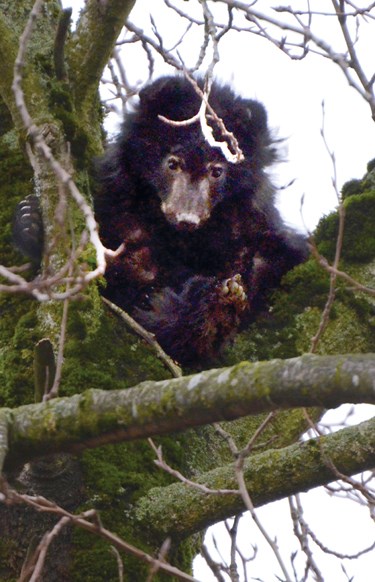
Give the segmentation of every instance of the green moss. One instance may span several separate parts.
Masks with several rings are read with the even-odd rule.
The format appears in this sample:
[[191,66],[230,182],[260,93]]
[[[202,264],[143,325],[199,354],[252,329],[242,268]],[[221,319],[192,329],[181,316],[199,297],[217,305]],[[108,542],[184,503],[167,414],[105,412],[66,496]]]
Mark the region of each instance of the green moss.
[[[115,445],[109,445],[93,451],[85,452],[82,458],[82,464],[85,474],[85,480],[89,497],[88,505],[94,502],[95,507],[102,507],[109,502],[120,505],[124,503],[127,505],[131,504],[140,497],[152,486],[157,484],[161,485],[172,480],[167,474],[156,467],[153,462],[155,455],[150,446],[147,442],[140,442]],[[168,451],[168,445],[174,444],[167,438],[164,442],[165,455],[169,458]]]
[[[345,223],[342,253],[342,258],[347,261],[355,263],[369,261],[375,257],[375,184],[369,185],[369,175],[366,180],[361,182],[361,186],[357,184],[356,188],[354,193],[351,182],[344,186],[343,191],[346,195],[344,202],[345,212]],[[320,222],[315,233],[315,237],[320,253],[330,261],[332,261],[334,257],[338,232],[339,219],[337,211],[324,218]],[[371,186],[371,189],[365,189]]]
[[232,365],[239,361],[246,360],[256,361],[274,358],[286,358],[293,357],[301,353],[297,343],[298,337],[298,331],[296,327],[296,316],[312,305],[322,311],[324,307],[329,289],[329,276],[317,263],[313,258],[304,263],[300,265],[291,271],[283,278],[282,285],[271,294],[269,301],[270,305],[268,310],[258,316],[256,320],[236,338],[232,346],[227,349],[224,355],[225,364]]
[[90,135],[82,125],[82,120],[75,110],[72,89],[68,83],[52,79],[50,83],[49,93],[51,110],[57,118],[61,121],[67,141],[71,144],[71,152],[73,156],[77,161],[77,169],[82,169],[86,167],[90,157],[90,152],[89,148],[90,142]]
[[[27,312],[20,316],[14,328],[14,336],[10,339],[8,344],[2,348],[2,364],[0,369],[3,376],[2,388],[0,397],[2,405],[10,406],[11,407],[26,403],[33,402],[34,398],[33,362],[34,356],[34,346],[38,338],[36,332],[37,327],[36,310],[29,307]],[[6,319],[9,325],[10,320],[14,320],[16,312],[22,313],[22,300],[19,305],[13,303],[14,308],[9,313],[9,318]],[[27,300],[23,303],[30,303]]]
[[127,329],[117,316],[104,311],[104,307],[96,289],[92,288],[87,297],[83,300],[71,303],[65,352],[65,361],[62,388],[62,392],[68,396],[88,388],[115,389],[135,385],[144,380],[152,378],[159,379],[164,379],[168,374],[162,363],[156,359],[153,352],[142,340]]
[[[36,340],[36,313],[37,303],[26,296],[18,296],[1,294],[0,302],[0,405],[13,406],[23,403],[33,401],[33,347]],[[12,242],[11,223],[16,204],[24,197],[32,192],[32,174],[31,169],[20,149],[15,132],[11,131],[1,136],[0,143],[0,200],[6,201],[0,206],[0,263],[9,266],[22,263],[23,259],[13,247]],[[2,112],[7,117],[7,110]],[[34,276],[30,271],[29,277]]]
[[[319,342],[318,353],[325,354],[355,353],[368,352],[374,345],[374,335],[373,331],[367,322],[358,317],[355,309],[351,306],[347,305],[340,301],[337,305],[337,310],[338,316],[335,318],[331,318],[324,334]],[[315,308],[310,308],[298,316],[296,321],[298,334],[298,339],[297,344],[300,351],[305,352],[310,350],[311,340],[318,330],[322,315],[322,311]]]
[[[73,564],[74,573],[71,578],[71,582],[101,582],[105,580],[109,582],[118,582],[119,578],[117,558],[109,543],[83,530],[77,530],[74,535],[74,545],[76,549]],[[177,548],[172,546],[168,554],[168,562],[177,565],[184,571],[191,574],[191,564],[201,544],[200,536],[194,536],[189,540],[182,541]],[[120,552],[120,558],[124,566],[124,582],[147,580],[151,568],[136,557],[124,552]],[[130,527],[122,526],[120,535],[126,542],[153,556],[157,555],[160,545],[150,546],[140,543],[138,539],[133,538]],[[152,578],[156,582],[171,582],[176,579],[159,573]],[[125,521],[126,516],[122,516]]]
[[[173,478],[155,466],[154,462],[155,454],[147,442],[141,442],[112,445],[85,452],[82,457],[82,465],[85,479],[87,499],[82,509],[94,508],[99,511],[101,522],[127,542],[153,555],[164,541],[163,537],[156,539],[154,533],[149,539],[144,527],[140,535],[131,517],[131,507],[152,488],[164,486],[173,482]],[[76,528],[73,533],[74,545],[74,572],[72,580],[89,580],[96,582],[103,580],[103,571],[108,582],[118,580],[118,568],[116,559],[107,542]],[[186,444],[188,439],[184,434],[156,440],[158,445],[162,445],[164,458],[172,466],[179,467],[182,471],[186,463]],[[195,538],[172,548],[169,557],[187,571],[191,568],[192,560],[198,549]],[[149,568],[138,559],[123,553],[122,558],[125,565],[125,581],[146,579]],[[166,579],[162,576],[155,579],[160,581]]]
[[2,136],[11,131],[13,126],[13,122],[9,111],[4,102],[0,98],[0,121],[1,119],[0,128],[0,136]]
[[[342,252],[342,259],[354,262],[364,262],[369,260],[375,256],[375,190],[356,196],[351,196],[345,200],[346,217],[345,218],[345,227]],[[337,213],[333,213],[320,221],[316,233],[316,239],[319,250],[328,260],[332,261],[335,253],[336,243],[338,232],[338,217]]]
[[350,196],[357,195],[363,193],[363,185],[362,180],[354,179],[353,179],[344,184],[344,185],[341,192],[342,196],[343,200],[344,199]]
[[[11,131],[1,137],[0,142],[0,199],[7,202],[0,205],[0,263],[10,266],[20,261],[21,256],[13,249],[11,227],[13,214],[17,203],[33,191],[32,170],[25,157],[21,151],[18,144],[18,140],[15,133]],[[2,122],[2,118],[0,118],[0,125]]]

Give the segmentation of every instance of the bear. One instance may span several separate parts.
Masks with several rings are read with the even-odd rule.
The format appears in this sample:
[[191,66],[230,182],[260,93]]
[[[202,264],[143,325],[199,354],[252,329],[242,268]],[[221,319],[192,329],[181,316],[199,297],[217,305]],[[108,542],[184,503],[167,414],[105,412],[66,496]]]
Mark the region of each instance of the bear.
[[[278,285],[283,275],[308,257],[307,237],[285,226],[275,205],[275,190],[265,170],[276,161],[276,149],[268,125],[266,110],[260,102],[237,96],[229,86],[213,82],[209,95],[209,103],[228,131],[234,133],[245,158],[239,163],[228,162],[220,148],[207,142],[198,119],[194,119],[201,105],[201,98],[188,78],[176,75],[158,78],[140,91],[138,107],[126,115],[120,132],[99,163],[97,172],[101,184],[93,202],[100,229],[100,237],[107,248],[116,249],[123,243],[124,249],[119,255],[108,259],[104,295],[134,317],[142,326],[155,335],[158,342],[171,357],[182,365],[205,368],[217,358],[225,344],[263,309],[268,291]],[[207,115],[216,140],[223,141],[227,139],[214,117]]]

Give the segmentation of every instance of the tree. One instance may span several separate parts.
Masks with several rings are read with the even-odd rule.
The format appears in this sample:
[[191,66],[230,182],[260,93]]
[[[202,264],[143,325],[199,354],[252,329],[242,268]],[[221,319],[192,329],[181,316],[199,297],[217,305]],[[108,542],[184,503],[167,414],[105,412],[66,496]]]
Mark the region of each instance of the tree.
[[[201,532],[212,523],[254,507],[341,478],[374,503],[370,491],[349,477],[374,466],[374,421],[300,443],[299,436],[321,416],[322,410],[346,402],[373,402],[374,350],[372,269],[375,246],[373,165],[354,192],[348,186],[341,209],[321,222],[315,234],[314,257],[288,275],[274,296],[272,315],[255,322],[223,357],[222,368],[169,380],[180,372],[146,335],[147,344],[122,313],[100,299],[100,277],[105,267],[105,256],[90,209],[92,159],[102,151],[102,111],[98,97],[99,81],[134,2],[87,0],[74,32],[69,32],[69,12],[61,10],[59,1],[0,1],[2,72],[0,81],[2,262],[1,376],[0,463],[4,470],[0,515],[0,579],[44,580],[136,580],[173,578],[187,580],[192,558],[201,546]],[[373,115],[373,78],[366,77],[357,58],[348,20],[370,16],[373,8],[358,9],[348,2],[331,2],[349,53],[338,53],[313,32],[311,11],[302,14],[285,9],[285,22],[238,1],[214,2],[228,6],[228,24],[217,25],[208,3],[201,1],[204,47],[213,46],[213,59],[207,68],[210,76],[216,62],[218,42],[232,26],[235,10],[245,16],[247,31],[263,36],[289,54],[297,47],[300,58],[315,49],[337,63],[350,83],[369,104]],[[48,244],[42,276],[36,276],[35,266],[14,267],[21,259],[11,247],[10,225],[16,203],[36,190],[41,200]],[[157,32],[152,39],[128,22],[132,37],[179,69],[185,68],[171,50],[167,53]],[[318,569],[305,546],[308,570],[318,577]],[[278,559],[285,580],[292,579],[282,558]],[[124,86],[115,79],[115,85],[125,104]],[[295,36],[276,38],[279,29]],[[306,530],[300,534],[301,546],[307,539]],[[296,523],[303,523],[297,504]],[[153,436],[158,442],[151,445],[144,439]],[[298,356],[311,350],[322,355]],[[233,565],[231,579],[238,579]]]

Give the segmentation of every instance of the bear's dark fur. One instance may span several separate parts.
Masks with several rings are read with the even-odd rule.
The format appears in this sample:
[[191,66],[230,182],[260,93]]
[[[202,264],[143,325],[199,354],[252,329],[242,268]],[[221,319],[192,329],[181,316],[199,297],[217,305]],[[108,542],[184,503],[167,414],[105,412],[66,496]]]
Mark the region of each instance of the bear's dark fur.
[[[274,190],[264,170],[275,158],[264,107],[258,102],[237,97],[229,87],[214,84],[209,97],[210,105],[237,139],[245,157],[244,161],[236,164],[226,161],[219,148],[209,146],[204,138],[198,121],[187,125],[173,126],[160,119],[159,114],[171,120],[185,120],[194,116],[200,108],[200,99],[189,81],[181,77],[165,77],[154,82],[140,92],[140,103],[136,111],[127,116],[116,142],[103,158],[98,173],[102,185],[95,202],[95,210],[103,243],[112,250],[125,243],[125,251],[118,258],[110,259],[106,274],[107,286],[104,292],[107,297],[127,311],[147,329],[154,333],[158,341],[171,356],[183,364],[207,365],[223,344],[234,335],[241,323],[259,311],[265,291],[279,282],[283,274],[307,257],[307,246],[305,238],[285,227],[274,204]],[[208,118],[217,139],[223,140],[214,121]]]

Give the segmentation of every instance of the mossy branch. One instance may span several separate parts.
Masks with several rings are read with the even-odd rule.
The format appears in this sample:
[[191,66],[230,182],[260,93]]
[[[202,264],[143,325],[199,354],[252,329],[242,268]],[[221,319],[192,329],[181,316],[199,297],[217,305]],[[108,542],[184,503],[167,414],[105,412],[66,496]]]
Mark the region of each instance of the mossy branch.
[[88,0],[83,9],[74,35],[68,47],[70,79],[73,84],[77,108],[81,107],[96,94],[102,73],[110,58],[115,44],[127,17],[135,3],[135,0],[108,0],[102,3],[95,0]]
[[61,451],[75,452],[109,443],[131,440],[183,430],[187,428],[223,420],[230,420],[267,411],[300,407],[334,407],[346,402],[356,403],[360,402],[375,403],[375,394],[373,380],[375,373],[375,354],[368,355],[322,356],[308,355],[293,359],[256,363],[245,362],[234,367],[207,371],[191,376],[158,382],[147,381],[133,388],[113,391],[89,390],[71,397],[54,399],[49,402],[23,406],[13,410],[9,439],[9,454],[5,463],[9,466]]
[[[254,506],[259,506],[336,480],[339,472],[346,475],[352,475],[372,468],[375,463],[375,418],[357,426],[344,429],[333,434],[293,445],[285,448],[272,450],[251,456],[244,464],[244,478]],[[147,527],[163,540],[167,534],[173,538],[186,536],[246,510],[241,495],[210,495],[181,483],[176,483],[166,487],[153,489],[139,501],[134,511],[136,520],[140,527]],[[232,489],[238,488],[233,464],[217,468],[200,476],[196,481],[213,490]]]
[[65,46],[67,35],[69,29],[71,18],[72,12],[72,8],[69,8],[62,10],[59,20],[55,39],[54,50],[54,61],[56,78],[61,81],[66,80],[67,75],[66,71],[65,62]]

